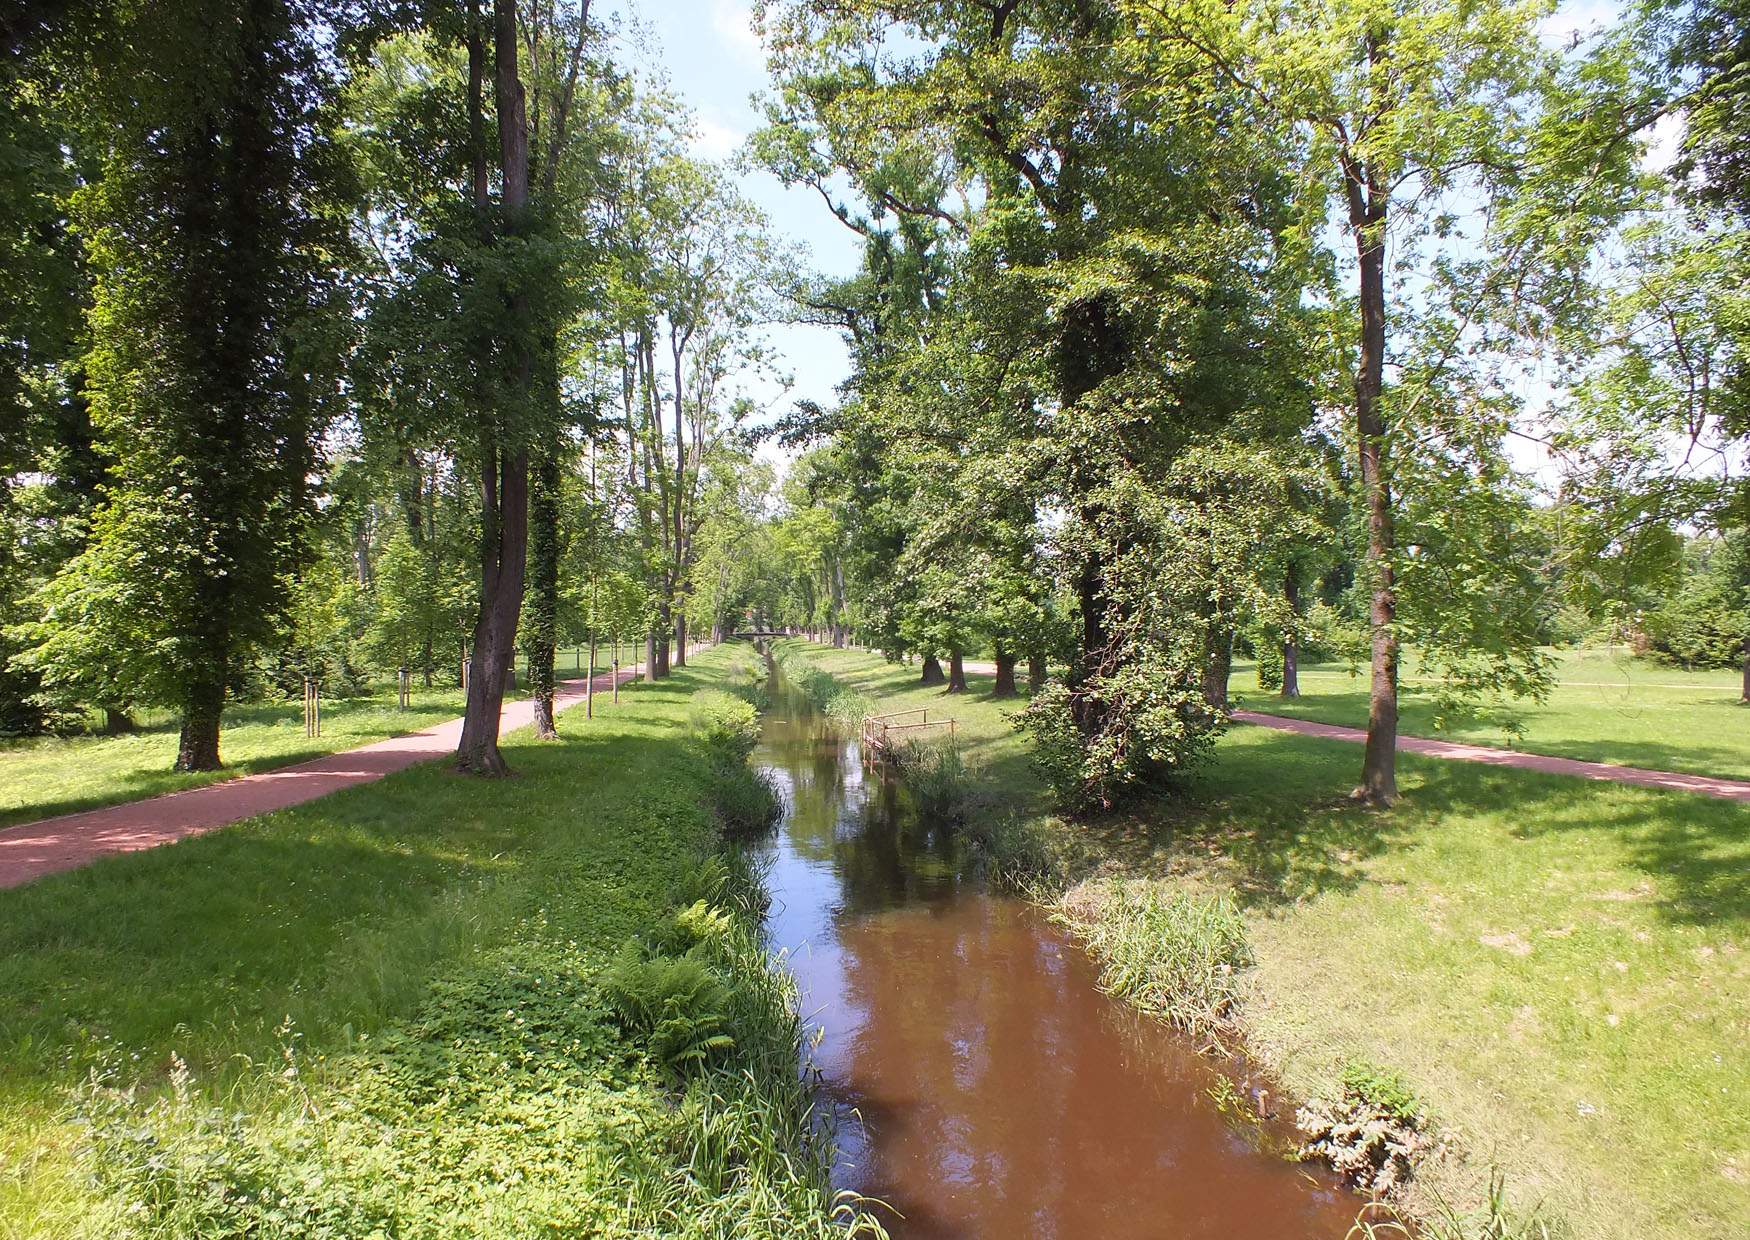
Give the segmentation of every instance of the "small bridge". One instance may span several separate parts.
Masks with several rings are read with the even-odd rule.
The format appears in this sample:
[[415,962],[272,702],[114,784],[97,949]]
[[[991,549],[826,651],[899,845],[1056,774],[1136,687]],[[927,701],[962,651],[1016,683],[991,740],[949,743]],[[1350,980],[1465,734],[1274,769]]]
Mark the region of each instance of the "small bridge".
[[878,759],[885,759],[895,745],[932,729],[945,730],[950,737],[955,734],[957,723],[953,717],[941,717],[933,721],[928,719],[928,708],[918,708],[889,714],[865,716],[861,726],[861,743],[865,750]]

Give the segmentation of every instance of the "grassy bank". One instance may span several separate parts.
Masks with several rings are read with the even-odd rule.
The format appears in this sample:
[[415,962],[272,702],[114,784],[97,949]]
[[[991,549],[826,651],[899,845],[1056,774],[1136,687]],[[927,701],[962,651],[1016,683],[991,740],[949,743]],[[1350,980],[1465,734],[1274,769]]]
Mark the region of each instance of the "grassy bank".
[[917,672],[859,653],[812,648],[810,658],[887,710],[927,704],[954,712],[985,815],[1046,825],[1054,860],[1075,883],[1066,902],[1118,940],[1108,953],[1147,982],[1177,958],[1145,919],[1125,916],[1150,892],[1207,910],[1225,896],[1244,920],[1249,967],[1237,975],[1237,1016],[1251,1046],[1299,1097],[1335,1097],[1360,1067],[1400,1078],[1456,1147],[1456,1157],[1431,1166],[1425,1180],[1468,1208],[1486,1197],[1488,1164],[1500,1163],[1522,1211],[1538,1203],[1580,1240],[1644,1237],[1726,1240],[1750,1229],[1750,1051],[1750,901],[1741,878],[1750,865],[1750,819],[1727,802],[1450,762],[1403,758],[1404,801],[1389,813],[1358,810],[1346,801],[1359,758],[1354,746],[1240,727],[1223,738],[1213,762],[1174,797],[1096,823],[1069,825],[1044,819],[1022,745],[982,677],[971,677],[973,693],[951,697],[914,684]]
[[58,814],[69,813],[202,785],[294,763],[396,735],[420,730],[460,715],[464,701],[458,689],[415,689],[409,711],[396,709],[392,685],[370,698],[324,700],[321,738],[306,738],[301,702],[234,704],[226,710],[220,743],[225,769],[215,772],[173,772],[178,740],[177,722],[163,711],[143,716],[140,731],[116,736],[45,737],[0,742],[0,828]]
[[[1688,672],[1618,651],[1556,650],[1558,682],[1545,702],[1513,705],[1524,732],[1512,737],[1497,722],[1459,717],[1440,719],[1432,683],[1420,678],[1415,657],[1408,658],[1401,696],[1401,729],[1406,735],[1433,736],[1580,759],[1727,777],[1750,778],[1750,707],[1740,703],[1741,677],[1733,671]],[[1237,662],[1230,687],[1246,707],[1334,724],[1365,726],[1368,712],[1365,670],[1334,664],[1311,665],[1300,670],[1301,698],[1290,700],[1257,688],[1254,664]]]
[[0,1237],[93,1236],[826,1235],[833,1210],[794,1066],[800,1029],[786,978],[767,969],[753,928],[761,897],[707,809],[721,760],[696,709],[698,690],[727,683],[742,651],[716,650],[662,684],[637,688],[589,722],[567,715],[558,743],[508,738],[513,781],[470,781],[433,764],[227,830],[0,893]]

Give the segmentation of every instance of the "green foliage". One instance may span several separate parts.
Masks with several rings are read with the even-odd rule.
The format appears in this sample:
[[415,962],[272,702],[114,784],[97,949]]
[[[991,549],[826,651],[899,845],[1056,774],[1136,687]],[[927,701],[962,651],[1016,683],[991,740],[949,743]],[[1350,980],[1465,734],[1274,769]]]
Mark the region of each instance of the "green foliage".
[[1666,660],[1684,668],[1740,668],[1750,656],[1750,549],[1750,535],[1740,534],[1732,538],[1698,543],[1680,588],[1643,618],[1643,628],[1651,650]]
[[872,708],[871,700],[865,695],[843,685],[827,672],[811,661],[801,647],[780,644],[774,652],[773,658],[787,682],[824,714],[838,723],[852,725],[859,724]]
[[1396,1072],[1366,1063],[1354,1062],[1345,1066],[1341,1076],[1341,1083],[1345,1096],[1354,1098],[1394,1118],[1419,1122],[1423,1119],[1423,1108],[1411,1089]]
[[728,766],[743,764],[759,740],[758,714],[754,706],[744,699],[719,690],[705,690],[694,695],[689,710],[689,720],[693,733],[704,745],[714,764]]
[[911,739],[896,747],[891,754],[891,759],[918,813],[928,822],[956,824],[964,822],[969,814],[971,790],[967,770],[957,745],[947,741]]
[[1211,1034],[1226,1028],[1234,1015],[1239,993],[1237,975],[1252,959],[1244,921],[1229,894],[1199,895],[1144,882],[1108,882],[1080,887],[1064,897],[1057,908],[1101,964],[1101,987],[1193,1034]]
[[648,956],[637,940],[628,941],[603,975],[602,983],[607,1002],[624,1029],[636,1037],[663,1069],[676,1074],[703,1069],[735,1046],[734,1038],[728,1032],[728,985],[718,970],[697,955]]

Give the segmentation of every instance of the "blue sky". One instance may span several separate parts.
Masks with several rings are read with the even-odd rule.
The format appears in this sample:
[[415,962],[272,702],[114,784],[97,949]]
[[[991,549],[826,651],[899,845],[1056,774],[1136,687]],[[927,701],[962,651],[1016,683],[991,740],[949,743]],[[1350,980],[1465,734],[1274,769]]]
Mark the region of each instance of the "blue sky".
[[[621,54],[648,74],[660,77],[696,114],[695,153],[717,161],[730,161],[760,121],[750,98],[768,85],[764,54],[754,30],[748,0],[619,0],[603,7],[627,17],[649,34],[649,50],[638,51],[635,38],[628,37]],[[786,189],[767,171],[742,166],[737,177],[743,193],[767,214],[775,237],[803,252],[804,261],[818,271],[839,276],[855,272],[860,256],[857,238],[831,215],[816,194],[803,188]],[[802,397],[828,405],[836,400],[834,388],[848,373],[848,356],[838,333],[830,329],[778,324],[767,329],[771,346],[781,355],[781,368],[793,377],[788,392],[766,385],[758,394],[778,414]]]

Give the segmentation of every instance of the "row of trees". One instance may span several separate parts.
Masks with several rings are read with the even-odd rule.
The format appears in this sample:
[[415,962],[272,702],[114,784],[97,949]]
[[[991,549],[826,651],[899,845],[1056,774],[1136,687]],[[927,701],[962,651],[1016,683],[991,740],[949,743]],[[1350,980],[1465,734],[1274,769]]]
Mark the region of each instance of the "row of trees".
[[334,7],[309,0],[201,0],[167,5],[39,4],[5,20],[0,221],[0,518],[1,728],[27,732],[100,710],[118,727],[137,706],[169,706],[181,715],[180,769],[215,768],[227,698],[314,674],[345,682],[406,666],[430,680],[472,658],[460,766],[501,774],[497,720],[516,652],[525,653],[540,729],[551,734],[555,646],[596,635],[637,636],[654,677],[684,660],[689,623],[713,626],[730,602],[717,573],[735,561],[718,530],[752,522],[743,377],[764,365],[756,336],[774,258],[759,217],[718,168],[690,156],[689,119],[660,90],[615,64],[610,50],[630,37],[592,16],[588,1],[443,0]]
[[[1544,36],[1549,3],[1230,0],[794,0],[762,6],[776,84],[757,152],[786,182],[812,187],[864,245],[858,275],[805,290],[802,313],[843,329],[855,367],[837,408],[801,408],[785,429],[795,442],[821,444],[807,460],[836,612],[889,647],[945,657],[994,648],[1006,690],[1017,662],[1067,658],[1070,677],[1035,694],[1023,717],[1067,800],[1100,803],[1193,761],[1223,721],[1229,659],[1245,633],[1277,633],[1292,655],[1313,599],[1361,601],[1373,693],[1359,796],[1382,804],[1394,798],[1399,650],[1412,642],[1457,700],[1543,692],[1551,672],[1539,645],[1563,601],[1604,616],[1672,565],[1681,530],[1716,536],[1744,528],[1746,296],[1744,11],[1735,0],[1645,5],[1612,28],[1559,46]],[[1562,470],[1553,494],[1515,468],[1510,441],[1538,441]],[[1682,155],[1662,170],[1649,148],[1676,126]],[[1541,383],[1554,389],[1541,409],[1524,405]]]

